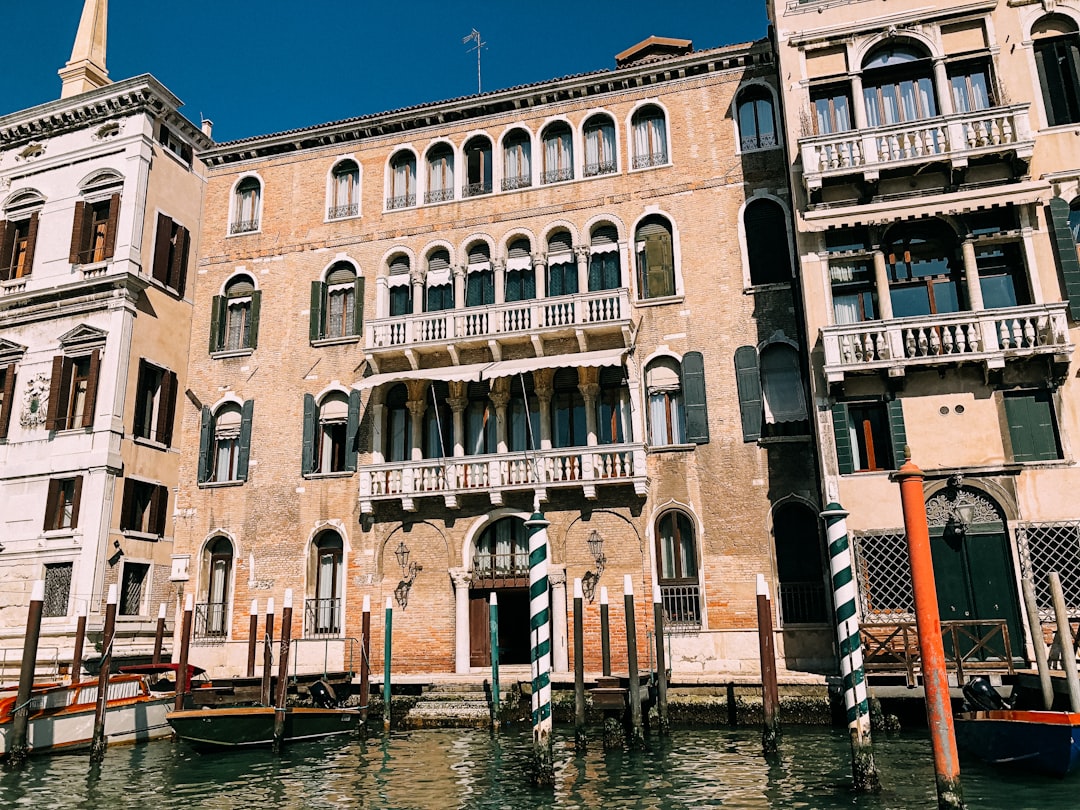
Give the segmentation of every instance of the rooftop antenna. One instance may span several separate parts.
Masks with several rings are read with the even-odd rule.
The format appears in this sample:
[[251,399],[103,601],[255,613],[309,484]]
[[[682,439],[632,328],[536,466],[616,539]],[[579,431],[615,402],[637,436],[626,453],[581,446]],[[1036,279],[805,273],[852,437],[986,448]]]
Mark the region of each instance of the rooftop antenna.
[[482,40],[480,32],[473,28],[470,34],[463,38],[462,43],[464,44],[475,41],[475,45],[468,52],[476,51],[477,55],[477,68],[478,94],[482,93],[481,72],[481,50],[488,44]]

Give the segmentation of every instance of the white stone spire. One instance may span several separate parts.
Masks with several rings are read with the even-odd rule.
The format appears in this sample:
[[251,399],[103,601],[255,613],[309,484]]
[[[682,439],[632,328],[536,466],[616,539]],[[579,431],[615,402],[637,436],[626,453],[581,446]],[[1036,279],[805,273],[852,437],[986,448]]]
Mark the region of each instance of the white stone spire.
[[92,90],[110,83],[106,66],[107,22],[107,0],[85,0],[77,34],[70,59],[59,72],[62,82],[61,99]]

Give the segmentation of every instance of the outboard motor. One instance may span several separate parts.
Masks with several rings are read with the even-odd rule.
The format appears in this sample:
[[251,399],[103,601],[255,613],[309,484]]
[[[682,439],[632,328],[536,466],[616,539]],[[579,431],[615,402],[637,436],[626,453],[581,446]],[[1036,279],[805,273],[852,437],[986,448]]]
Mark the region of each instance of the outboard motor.
[[319,708],[328,709],[338,707],[339,701],[335,691],[329,682],[324,679],[315,682],[309,685],[308,690],[314,704]]
[[966,707],[974,711],[991,711],[1007,709],[1008,705],[991,685],[988,677],[973,677],[962,689]]

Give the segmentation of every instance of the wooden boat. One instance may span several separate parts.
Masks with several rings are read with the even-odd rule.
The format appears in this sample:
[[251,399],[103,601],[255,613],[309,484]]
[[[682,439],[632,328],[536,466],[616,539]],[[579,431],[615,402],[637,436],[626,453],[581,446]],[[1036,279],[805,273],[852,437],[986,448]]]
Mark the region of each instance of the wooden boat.
[[1065,776],[1080,765],[1080,713],[1074,712],[1001,709],[964,712],[955,717],[956,738],[959,747],[992,764],[1006,765],[1058,776]]
[[[220,708],[180,710],[168,713],[165,718],[180,738],[196,746],[216,749],[267,746],[273,745],[275,711],[273,707],[247,706]],[[361,716],[359,710],[336,708],[307,708],[293,707],[285,710],[284,742],[294,742],[347,734],[356,732]]]

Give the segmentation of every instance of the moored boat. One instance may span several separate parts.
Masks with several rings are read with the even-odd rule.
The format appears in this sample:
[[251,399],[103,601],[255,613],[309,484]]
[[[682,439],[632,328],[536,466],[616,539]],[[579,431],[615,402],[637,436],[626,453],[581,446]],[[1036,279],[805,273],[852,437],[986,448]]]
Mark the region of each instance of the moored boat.
[[[180,710],[168,713],[165,717],[180,738],[199,747],[218,748],[232,748],[270,746],[274,740],[275,708],[260,706],[221,708]],[[355,709],[293,707],[284,710],[284,742],[293,742],[334,736],[356,732],[362,715]]]
[[1035,711],[1003,709],[963,712],[954,717],[958,747],[992,764],[1006,765],[1058,776],[1065,776],[1080,765],[1080,713],[1059,711]]

